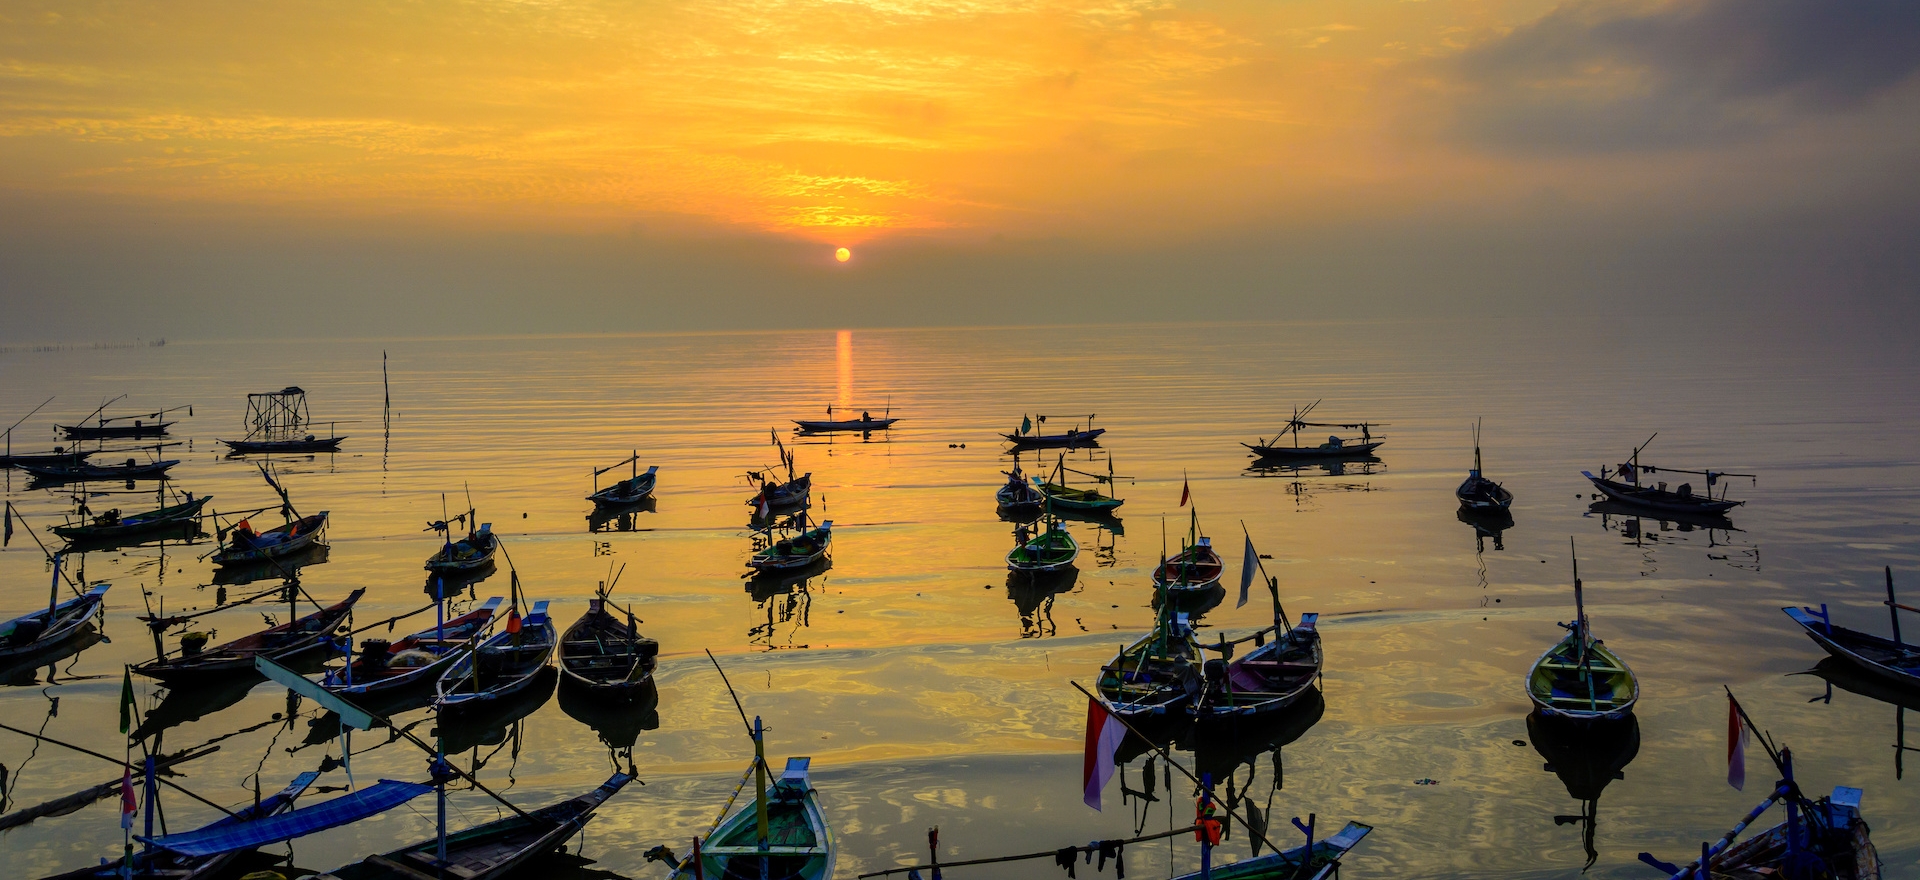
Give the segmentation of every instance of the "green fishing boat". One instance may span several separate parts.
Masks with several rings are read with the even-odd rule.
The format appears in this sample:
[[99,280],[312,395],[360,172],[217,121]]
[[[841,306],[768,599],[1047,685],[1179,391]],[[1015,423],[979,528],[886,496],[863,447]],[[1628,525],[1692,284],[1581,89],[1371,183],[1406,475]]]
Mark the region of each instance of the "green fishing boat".
[[1079,545],[1072,535],[1058,519],[1049,519],[1038,534],[1030,536],[1025,525],[1020,525],[1015,528],[1016,545],[1007,555],[1007,565],[1010,571],[1035,573],[1060,571],[1071,566],[1078,557]]
[[189,492],[186,502],[139,513],[123,514],[117,509],[90,516],[82,523],[52,526],[51,531],[62,538],[78,543],[117,540],[146,535],[170,529],[182,529],[195,523],[212,496],[193,497]]
[[1113,474],[1111,456],[1106,457],[1109,468],[1108,474],[1102,475],[1065,468],[1063,454],[1058,461],[1052,474],[1046,478],[1034,477],[1033,481],[1050,507],[1067,510],[1101,512],[1113,511],[1123,504],[1124,500],[1102,494],[1097,488],[1081,489],[1067,485],[1066,474],[1071,473],[1092,478],[1098,484],[1112,485],[1116,478]]
[[750,730],[757,752],[747,775],[756,782],[755,798],[726,814],[711,833],[694,841],[694,851],[683,863],[662,846],[646,854],[648,859],[666,861],[675,866],[670,880],[695,880],[699,878],[762,878],[766,880],[830,880],[835,870],[836,844],[809,779],[810,757],[791,757],[777,779],[768,784],[769,769],[764,756],[764,730],[757,716]]
[[1198,649],[1187,613],[1174,611],[1168,603],[1162,602],[1155,628],[1130,645],[1126,646],[1102,668],[1096,687],[1114,713],[1129,720],[1171,716],[1184,717],[1202,691]]
[[1574,583],[1576,614],[1574,622],[1561,624],[1568,632],[1567,636],[1537,659],[1527,678],[1528,695],[1543,716],[1587,723],[1620,720],[1631,714],[1639,692],[1637,678],[1629,667],[1601,641],[1592,637],[1589,622],[1584,612],[1582,583],[1578,576],[1576,559]]

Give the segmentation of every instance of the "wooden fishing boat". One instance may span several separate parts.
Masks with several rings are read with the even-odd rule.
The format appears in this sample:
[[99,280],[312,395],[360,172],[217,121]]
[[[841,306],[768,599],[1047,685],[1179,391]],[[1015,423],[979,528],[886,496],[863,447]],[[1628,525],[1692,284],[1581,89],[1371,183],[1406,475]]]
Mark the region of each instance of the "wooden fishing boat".
[[514,815],[445,836],[445,866],[439,860],[440,839],[436,837],[318,875],[314,880],[433,880],[444,877],[466,880],[500,880],[532,859],[555,851],[576,835],[593,817],[596,810],[634,778],[617,772],[597,788],[586,794],[532,811],[524,816]]
[[780,483],[769,477],[762,481],[760,492],[748,500],[747,504],[763,510],[768,510],[776,512],[804,506],[808,503],[811,483],[811,472],[793,478],[785,483]]
[[[458,541],[448,541],[432,556],[425,562],[425,570],[441,575],[456,576],[471,573],[491,565],[499,547],[499,539],[491,532],[490,523],[483,523],[470,532],[468,536]],[[467,516],[471,520],[472,510]]]
[[547,669],[557,640],[555,629],[547,613],[548,600],[537,601],[530,614],[515,629],[511,617],[507,629],[492,636],[447,669],[436,685],[435,707],[443,719],[482,714],[491,711],[492,706],[534,685],[541,670]]
[[[284,664],[311,652],[333,650],[332,634],[366,591],[361,588],[355,590],[343,601],[282,624],[209,649],[202,648],[206,639],[204,634],[188,633],[182,637],[180,651],[132,666],[133,672],[176,686],[225,677],[258,678],[253,659],[260,655]],[[160,630],[171,624],[166,618],[142,617],[154,629],[157,643]]]
[[228,446],[232,455],[261,454],[288,454],[337,452],[346,435],[322,437],[309,434],[299,437],[271,440],[226,440],[216,438],[218,442]]
[[96,542],[123,539],[194,524],[213,496],[192,497],[190,493],[186,502],[139,513],[123,515],[117,508],[92,517],[87,523],[51,526],[51,531],[62,538],[75,542]]
[[70,450],[56,447],[54,451],[46,453],[11,453],[0,455],[0,469],[10,469],[23,465],[62,467],[69,467],[81,465],[97,451],[76,449]]
[[71,464],[18,464],[18,469],[25,471],[43,482],[56,483],[83,481],[114,481],[162,478],[171,467],[179,464],[179,460],[159,460],[145,463],[129,458],[124,464],[112,465],[103,465],[82,461]]
[[1123,504],[1125,500],[1103,495],[1096,489],[1078,489],[1066,484],[1066,473],[1072,473],[1093,478],[1098,483],[1112,485],[1116,479],[1113,474],[1111,456],[1108,457],[1109,473],[1103,476],[1097,474],[1064,468],[1064,453],[1049,478],[1033,477],[1035,488],[1045,497],[1045,503],[1055,509],[1104,513],[1113,511]]
[[137,418],[130,424],[108,424],[113,419],[102,419],[99,423],[92,425],[55,425],[66,440],[142,439],[166,437],[169,428],[177,423],[164,421],[149,423]]
[[[1372,428],[1386,426],[1382,423],[1365,422],[1351,423],[1328,423],[1312,422],[1304,420],[1322,402],[1317,400],[1303,408],[1296,408],[1293,415],[1278,433],[1271,438],[1261,438],[1254,444],[1241,443],[1257,458],[1271,460],[1310,459],[1350,459],[1368,457],[1385,442],[1383,438],[1374,438]],[[1313,445],[1301,445],[1301,436],[1307,427],[1359,430],[1362,434],[1358,439],[1329,436],[1327,442]],[[1282,440],[1291,440],[1283,446]]]
[[303,551],[317,541],[328,521],[329,511],[322,511],[316,514],[293,520],[266,532],[254,533],[248,522],[244,520],[229,532],[226,545],[211,557],[214,564],[223,566],[258,562],[291,555]]
[[320,682],[328,691],[358,701],[377,699],[397,692],[428,688],[467,653],[476,636],[490,626],[503,598],[495,596],[488,599],[480,608],[398,640],[363,639],[359,654],[346,665],[328,671]]
[[801,433],[818,433],[851,432],[867,433],[886,430],[900,419],[890,416],[890,406],[886,415],[876,419],[864,410],[858,419],[832,419],[832,407],[828,407],[829,418],[824,420],[792,420]]
[[[1780,774],[1767,797],[1713,843],[1701,843],[1700,855],[1683,866],[1662,861],[1646,851],[1639,854],[1638,860],[1664,873],[1672,880],[1689,880],[1710,876],[1716,880],[1776,880],[1783,877],[1817,877],[1826,880],[1880,880],[1882,865],[1860,810],[1862,789],[1836,785],[1831,795],[1814,800],[1804,793],[1796,781],[1792,750],[1776,745],[1771,736],[1761,732],[1751,735]],[[1734,745],[1746,741],[1757,727],[1729,690],[1730,736],[1735,738],[1729,747],[1730,772],[1737,769],[1741,779],[1745,776],[1745,749]],[[1786,821],[1736,844],[1735,839],[1775,803],[1786,804]]]
[[784,484],[775,477],[771,468],[748,472],[744,475],[750,483],[757,484],[759,491],[745,503],[755,508],[755,516],[763,519],[775,513],[786,512],[808,506],[811,483],[811,473],[796,476],[793,453],[785,449],[777,434],[770,429],[770,437],[788,476]]
[[[1634,449],[1628,460],[1615,467],[1611,473],[1604,467],[1599,476],[1583,470],[1582,474],[1600,492],[1611,500],[1644,509],[1699,515],[1722,514],[1745,502],[1727,499],[1723,490],[1722,497],[1714,498],[1713,487],[1726,477],[1741,477],[1754,479],[1754,475],[1704,470],[1688,470],[1641,464],[1639,455],[1657,437],[1657,433]],[[1663,480],[1652,486],[1641,485],[1641,473],[1679,473],[1704,476],[1708,491],[1703,495],[1694,494],[1691,484],[1683,483],[1671,491]]]
[[[744,802],[722,821],[699,845],[692,856],[671,875],[669,880],[693,880],[697,878],[766,878],[770,880],[829,880],[834,876],[837,844],[810,781],[810,757],[790,757],[777,779],[754,801]],[[765,807],[766,832],[763,844],[756,817],[759,804]],[[764,759],[756,757],[755,771],[764,766]]]
[[1908,644],[1901,639],[1899,611],[1920,612],[1920,608],[1899,603],[1895,594],[1889,566],[1886,573],[1889,613],[1891,618],[1893,638],[1889,639],[1842,627],[1833,626],[1825,603],[1816,611],[1809,607],[1788,607],[1781,609],[1805,630],[1809,637],[1831,655],[1887,682],[1911,688],[1920,688],[1920,646]]
[[1674,490],[1667,490],[1664,481],[1652,487],[1596,476],[1586,470],[1581,474],[1588,479],[1596,489],[1613,501],[1639,508],[1683,514],[1704,515],[1720,514],[1745,503],[1738,500],[1718,499],[1708,496],[1693,495],[1690,484],[1682,484]]
[[1178,599],[1211,591],[1218,586],[1224,571],[1224,563],[1207,536],[1199,537],[1173,557],[1165,560],[1154,570],[1152,577],[1154,584],[1171,598]]
[[1115,714],[1130,720],[1137,718],[1149,719],[1167,716],[1183,717],[1203,690],[1198,668],[1198,647],[1194,640],[1188,616],[1163,604],[1155,628],[1130,645],[1123,646],[1117,656],[1102,667],[1096,686],[1098,692]]
[[277,392],[252,393],[248,394],[248,410],[242,422],[247,434],[240,440],[218,439],[234,456],[252,454],[337,452],[345,436],[338,436],[334,430],[338,423],[328,422],[329,430],[325,437],[312,433],[312,427],[320,423],[312,421],[304,390],[296,386],[289,386]]
[[1016,546],[1007,554],[1006,561],[1010,571],[1032,573],[1060,571],[1071,567],[1079,554],[1079,544],[1059,520],[1050,518],[1037,534],[1029,535],[1024,525],[1015,528]]
[[1025,430],[1012,433],[999,434],[1020,449],[1065,448],[1081,448],[1098,446],[1098,438],[1107,432],[1105,428],[1094,428],[1090,426],[1084,429],[1077,427],[1058,433],[1029,433]]
[[[48,880],[112,880],[119,877],[134,880],[206,880],[223,875],[236,860],[255,848],[250,846],[207,855],[188,855],[161,848],[135,854],[129,866],[124,857],[108,860],[103,858],[100,864],[52,876]],[[291,809],[294,803],[319,777],[321,773],[309,771],[300,774],[282,790],[204,826],[184,834],[204,835],[242,833],[246,826],[260,819],[280,815]]]
[[1476,511],[1509,510],[1513,500],[1513,494],[1500,484],[1483,476],[1480,441],[1480,426],[1477,421],[1474,430],[1474,464],[1467,478],[1455,492],[1462,509]]
[[[0,623],[0,667],[11,668],[31,663],[36,658],[56,650],[86,633],[103,603],[110,584],[97,584],[82,595]],[[57,570],[54,577],[56,588],[60,577]]]
[[806,529],[803,516],[791,536],[772,541],[769,545],[755,552],[747,565],[757,572],[781,572],[798,570],[814,564],[825,557],[830,548],[833,524],[831,520],[824,521],[816,528]]
[[1617,721],[1630,714],[1639,694],[1637,678],[1629,667],[1600,640],[1592,637],[1589,622],[1584,612],[1582,583],[1578,576],[1576,560],[1574,584],[1577,615],[1572,623],[1561,624],[1569,633],[1535,662],[1527,678],[1527,694],[1543,716],[1580,722]]
[[603,595],[590,600],[587,612],[563,633],[557,650],[561,672],[561,688],[592,693],[596,701],[636,703],[646,700],[651,693],[657,696],[653,674],[659,650],[658,641],[640,635],[630,608],[622,619],[606,610],[607,598]]
[[[1211,867],[1205,876],[1218,880],[1328,880],[1338,876],[1339,861],[1373,830],[1372,826],[1350,821],[1334,836],[1279,852]],[[1203,874],[1197,872],[1178,876],[1175,880],[1200,880]]]
[[[633,456],[622,462],[607,467],[594,470],[595,491],[586,498],[599,506],[618,507],[637,504],[651,496],[656,487],[658,466],[650,466],[643,475],[637,471],[637,449]],[[597,478],[612,469],[628,464],[633,466],[632,476],[603,489],[598,488]]]
[[1036,510],[1044,504],[1045,496],[1028,480],[1017,463],[1012,470],[1003,472],[1009,479],[996,492],[997,508],[1008,511],[1029,509]]
[[[1292,627],[1277,625],[1229,643],[1222,637],[1218,645],[1198,645],[1204,650],[1216,651],[1221,657],[1206,660],[1203,669],[1204,690],[1193,708],[1194,721],[1205,732],[1228,732],[1257,725],[1261,719],[1278,713],[1297,703],[1316,683],[1323,665],[1323,651],[1315,613],[1307,613]],[[1231,646],[1252,640],[1256,647],[1244,657],[1231,659]]]

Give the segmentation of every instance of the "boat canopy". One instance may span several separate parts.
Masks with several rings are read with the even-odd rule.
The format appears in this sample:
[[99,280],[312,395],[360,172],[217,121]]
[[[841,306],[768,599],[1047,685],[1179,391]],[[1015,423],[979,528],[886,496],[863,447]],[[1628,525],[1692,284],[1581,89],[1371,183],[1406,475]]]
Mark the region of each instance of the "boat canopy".
[[387,780],[366,789],[268,818],[238,823],[218,823],[192,831],[152,838],[136,837],[140,841],[183,855],[199,857],[255,848],[304,836],[359,821],[393,808],[434,790],[433,785]]

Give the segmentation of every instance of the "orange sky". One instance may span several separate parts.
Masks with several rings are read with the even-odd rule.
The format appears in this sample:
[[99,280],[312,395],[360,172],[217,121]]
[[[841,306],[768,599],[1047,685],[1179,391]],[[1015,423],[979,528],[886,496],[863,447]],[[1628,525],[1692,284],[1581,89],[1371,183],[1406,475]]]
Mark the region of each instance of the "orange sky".
[[[233,254],[193,252],[194,276],[160,277],[127,236],[166,231],[202,245],[279,222],[295,240],[373,230],[392,243],[480,233],[742,243],[731,250],[663,254],[696,282],[720,263],[759,260],[766,274],[727,283],[761,289],[792,267],[768,242],[809,247],[806,267],[831,266],[834,245],[856,248],[842,274],[852,278],[885,249],[988,248],[1004,241],[1032,246],[994,265],[1005,276],[1082,272],[1048,254],[1231,252],[1239,262],[1261,259],[1275,240],[1354,268],[1402,257],[1418,236],[1476,229],[1495,252],[1516,231],[1567,224],[1568,247],[1663,226],[1739,238],[1743,225],[1810,213],[1884,230],[1874,211],[1909,203],[1920,151],[1914,14],[1884,3],[1852,17],[1828,15],[1814,0],[1774,0],[1755,10],[1736,0],[1014,0],[1010,2],[783,0],[687,3],[539,0],[426,3],[23,0],[0,7],[0,220],[46,240],[17,244],[28,273],[0,298],[142,283],[204,290],[239,277]],[[1395,273],[1351,282],[1399,289],[1435,275],[1403,260]],[[291,256],[247,246],[269,289]],[[1271,290],[1289,279],[1249,269],[1227,279],[1244,290]],[[1600,251],[1543,270],[1587,274]],[[428,274],[472,268],[468,257],[444,254]],[[530,260],[548,252],[549,239],[523,238]],[[182,254],[179,242],[141,245]]]
[[1441,161],[1399,144],[1378,91],[1383,74],[1486,38],[1550,8],[1545,2],[1306,3],[1246,2],[770,2],[707,3],[527,2],[257,5],[186,0],[178,3],[9,3],[0,184],[29,189],[284,205],[325,212],[397,211],[592,219],[669,215],[853,244],[888,230],[1025,230],[1108,224],[1167,230],[1243,216],[1274,201],[1383,180],[1405,181],[1400,163]]

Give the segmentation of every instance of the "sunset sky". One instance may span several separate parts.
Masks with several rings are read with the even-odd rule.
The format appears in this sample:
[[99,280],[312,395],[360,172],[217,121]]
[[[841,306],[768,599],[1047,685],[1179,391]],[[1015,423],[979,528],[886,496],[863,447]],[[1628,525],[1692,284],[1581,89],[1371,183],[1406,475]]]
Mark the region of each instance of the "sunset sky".
[[[86,339],[119,335],[229,336],[277,326],[266,304],[324,300],[333,306],[308,329],[323,333],[625,330],[1325,315],[1330,294],[1372,307],[1589,306],[1629,298],[1911,305],[1920,247],[1920,3],[1797,0],[1301,2],[1065,2],[620,2],[21,2],[0,6],[0,297],[11,316],[0,339]],[[92,327],[70,326],[75,308],[98,315]]]

